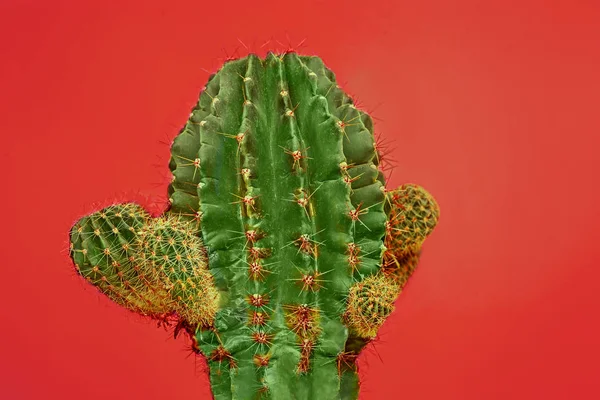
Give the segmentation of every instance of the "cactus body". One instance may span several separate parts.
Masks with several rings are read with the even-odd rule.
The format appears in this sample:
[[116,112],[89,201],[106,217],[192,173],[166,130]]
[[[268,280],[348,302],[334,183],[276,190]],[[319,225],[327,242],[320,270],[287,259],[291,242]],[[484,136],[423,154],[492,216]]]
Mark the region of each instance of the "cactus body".
[[[437,204],[418,189],[386,193],[373,135],[373,122],[337,85],[333,74],[318,57],[269,54],[264,60],[254,55],[228,62],[210,78],[186,124],[172,144],[169,166],[174,178],[168,189],[171,206],[164,216],[153,220],[135,205],[118,205],[84,218],[71,230],[73,260],[83,275],[114,300],[132,310],[158,318],[170,315],[191,335],[198,349],[208,360],[212,388],[215,399],[355,399],[359,393],[355,358],[393,309],[393,302],[417,264],[421,245],[437,221]],[[136,212],[126,220],[116,214],[120,208]],[[408,206],[416,202],[429,213]],[[130,286],[140,295],[131,299]],[[125,285],[122,270],[130,277]]]

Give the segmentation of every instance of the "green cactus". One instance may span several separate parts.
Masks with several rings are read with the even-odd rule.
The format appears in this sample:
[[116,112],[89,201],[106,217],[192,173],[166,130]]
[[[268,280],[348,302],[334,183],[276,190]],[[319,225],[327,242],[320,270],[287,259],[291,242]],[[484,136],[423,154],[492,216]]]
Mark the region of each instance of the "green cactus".
[[136,247],[138,230],[144,228],[151,218],[141,207],[133,204],[111,206],[83,218],[72,227],[70,236],[71,244],[71,255],[76,269],[81,275],[115,302],[135,312],[149,316],[158,317],[167,315],[170,311],[169,296],[167,292],[161,285],[157,285],[146,275],[147,271],[142,270],[136,262]]
[[135,204],[114,205],[81,219],[71,230],[71,256],[79,272],[113,300],[131,310],[167,323],[173,321],[192,338],[196,350],[205,356],[210,368],[210,381],[215,399],[356,399],[359,389],[356,359],[361,349],[370,341],[393,308],[392,304],[416,266],[422,242],[437,223],[439,212],[435,201],[421,189],[386,192],[374,139],[372,120],[337,86],[334,75],[318,57],[287,53],[280,55],[269,53],[264,60],[254,55],[226,62],[216,74],[212,74],[185,126],[172,143],[169,167],[174,177],[168,189],[170,207],[162,217],[152,218]]
[[346,318],[349,328],[355,332],[358,337],[367,338],[374,338],[378,330],[394,309],[394,302],[399,292],[400,288],[396,285],[392,284],[385,274],[375,274],[369,276],[352,286],[349,293],[346,314]]
[[209,271],[206,251],[200,238],[196,235],[197,231],[179,216],[172,214],[167,214],[162,217],[150,220],[138,233],[135,260],[151,278],[152,282],[156,282],[168,293],[170,301],[173,305],[173,311],[177,313],[180,318],[190,324],[202,326],[207,326],[211,324],[218,307],[219,293],[212,283],[212,276]]

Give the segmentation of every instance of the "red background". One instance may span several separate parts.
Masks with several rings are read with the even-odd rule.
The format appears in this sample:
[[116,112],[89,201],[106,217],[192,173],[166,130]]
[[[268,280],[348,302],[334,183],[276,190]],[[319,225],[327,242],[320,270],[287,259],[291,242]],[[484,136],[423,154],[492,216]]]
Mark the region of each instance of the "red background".
[[600,221],[598,179],[600,66],[598,1],[462,1],[330,2],[169,1],[159,5],[149,1],[87,2],[3,0],[0,4],[0,113],[2,201],[0,399],[209,399],[209,387],[200,362],[186,356],[185,341],[169,339],[167,333],[113,305],[74,275],[66,252],[69,227],[77,218],[117,198],[136,199],[123,193],[138,192],[161,204],[166,199],[168,144],[182,125],[208,76],[227,55],[248,53],[240,41],[253,50],[273,38],[263,49],[280,49],[304,41],[302,52],[320,55],[349,92],[377,117],[376,131],[392,143],[389,155],[398,162],[389,183],[418,182],[436,195],[442,210],[440,225],[426,244],[422,262],[373,348],[361,356],[362,399],[600,399],[598,326],[600,262],[597,228]]

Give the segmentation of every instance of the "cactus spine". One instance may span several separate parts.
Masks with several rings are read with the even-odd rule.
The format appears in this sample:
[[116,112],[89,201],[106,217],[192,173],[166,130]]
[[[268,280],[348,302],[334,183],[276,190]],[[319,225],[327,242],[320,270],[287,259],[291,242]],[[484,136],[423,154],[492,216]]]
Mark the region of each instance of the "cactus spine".
[[421,244],[437,222],[439,212],[434,199],[413,184],[387,193],[374,140],[372,120],[335,84],[335,78],[318,57],[268,53],[265,60],[253,55],[225,63],[207,84],[183,129],[173,141],[169,166],[174,178],[168,188],[170,206],[163,216],[154,220],[135,204],[115,205],[84,218],[71,229],[72,257],[80,273],[112,299],[133,311],[159,319],[171,318],[192,337],[197,348],[208,360],[213,395],[217,399],[352,399],[358,397],[358,380],[355,360],[361,348],[372,339],[393,308],[393,302],[418,262]]

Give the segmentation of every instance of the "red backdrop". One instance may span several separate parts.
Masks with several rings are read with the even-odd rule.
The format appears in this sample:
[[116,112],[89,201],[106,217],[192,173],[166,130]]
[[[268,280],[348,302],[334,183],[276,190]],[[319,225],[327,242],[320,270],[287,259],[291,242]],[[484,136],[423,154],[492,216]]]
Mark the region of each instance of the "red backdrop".
[[417,182],[432,191],[443,210],[439,226],[425,246],[422,262],[373,348],[361,356],[362,399],[600,399],[597,289],[600,272],[598,185],[600,62],[598,1],[507,1],[501,2],[365,1],[264,2],[232,1],[107,2],[3,0],[0,4],[0,111],[2,203],[0,399],[202,399],[211,396],[202,363],[186,356],[185,341],[169,339],[167,333],[115,306],[75,276],[66,252],[69,226],[83,214],[118,198],[136,198],[122,193],[140,193],[160,203],[166,199],[168,142],[178,132],[207,77],[230,54],[245,55],[249,50],[273,49],[299,45],[302,52],[320,55],[347,89],[377,118],[376,129],[391,144],[389,156],[398,162],[389,183]]

